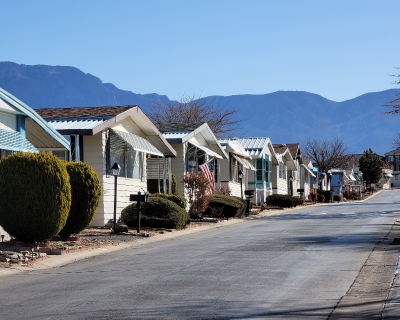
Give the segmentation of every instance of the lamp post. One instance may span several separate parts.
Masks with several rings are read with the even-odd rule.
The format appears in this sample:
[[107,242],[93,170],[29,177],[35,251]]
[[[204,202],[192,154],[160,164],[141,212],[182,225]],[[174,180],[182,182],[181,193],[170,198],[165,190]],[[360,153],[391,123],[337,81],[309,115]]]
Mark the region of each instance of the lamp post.
[[290,173],[289,179],[290,183],[291,196],[293,196],[293,177]]
[[243,200],[243,195],[242,184],[243,174],[242,170],[239,170],[238,175],[240,181],[241,191],[241,197]]
[[111,176],[112,174],[115,178],[115,182],[114,201],[114,223],[113,225],[114,229],[114,233],[116,233],[116,214],[117,196],[117,179],[121,168],[117,162],[115,162],[111,168]]

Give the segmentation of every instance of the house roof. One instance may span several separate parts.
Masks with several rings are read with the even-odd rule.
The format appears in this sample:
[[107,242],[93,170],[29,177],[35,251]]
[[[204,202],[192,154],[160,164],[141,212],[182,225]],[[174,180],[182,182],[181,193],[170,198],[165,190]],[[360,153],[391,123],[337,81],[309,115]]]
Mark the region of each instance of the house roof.
[[198,122],[196,123],[170,123],[156,124],[157,128],[162,132],[190,132],[195,130],[205,123],[203,122]]
[[71,134],[94,135],[117,124],[119,122],[129,117],[142,131],[146,135],[146,139],[167,157],[176,157],[176,152],[163,136],[157,128],[138,106],[132,105],[127,106],[107,107],[71,108],[37,109],[37,111],[55,128],[61,133],[66,135]]
[[250,137],[246,138],[232,138],[227,140],[237,141],[243,146],[250,156],[252,156],[255,158],[261,157],[265,152],[264,150],[267,148],[272,156],[272,160],[274,164],[277,164],[278,162],[273,146],[269,138],[267,137]]
[[34,110],[45,119],[56,119],[58,118],[63,119],[86,118],[91,118],[95,117],[106,118],[110,118],[115,116],[127,110],[138,106],[132,105],[127,106],[95,107],[71,108],[60,108],[38,109]]
[[390,151],[387,153],[385,153],[385,156],[394,155],[400,155],[400,148],[397,148],[397,149]]
[[172,123],[168,124],[159,124],[157,125],[159,129],[162,133],[165,139],[170,143],[181,143],[190,142],[190,140],[196,139],[195,137],[200,134],[209,145],[211,147],[215,149],[213,151],[217,153],[224,158],[228,158],[228,156],[218,141],[218,140],[207,123]]
[[223,139],[219,139],[220,144],[225,148],[225,151],[235,154],[248,159],[251,159],[251,157],[242,145],[237,141],[231,141]]
[[70,150],[69,142],[40,116],[37,112],[21,101],[0,87],[0,99],[7,110],[6,111],[25,116],[25,137],[21,137],[26,139],[36,148],[60,148]]

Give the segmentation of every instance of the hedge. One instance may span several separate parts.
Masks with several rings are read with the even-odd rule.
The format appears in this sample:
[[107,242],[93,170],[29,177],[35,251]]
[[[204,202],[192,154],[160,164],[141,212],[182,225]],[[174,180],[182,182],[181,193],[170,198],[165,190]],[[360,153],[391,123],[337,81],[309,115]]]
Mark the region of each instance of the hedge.
[[20,241],[27,242],[40,242],[48,240],[59,233],[66,223],[71,205],[71,192],[70,179],[65,164],[55,156],[45,153],[25,153],[19,152],[4,158],[0,162],[0,225],[13,237]]
[[342,197],[338,194],[334,194],[334,201],[342,201]]
[[[328,203],[331,199],[332,201],[332,191],[324,190],[318,190],[317,193],[319,194],[318,201],[328,201]],[[319,197],[322,195],[323,196],[323,200],[322,197]]]
[[59,234],[64,238],[68,237],[72,234],[78,233],[83,230],[93,221],[99,202],[101,194],[101,186],[97,175],[90,166],[81,162],[67,162],[66,166],[70,178],[71,190],[71,207],[66,224]]
[[180,206],[182,208],[186,210],[187,202],[186,198],[182,196],[172,194],[154,193],[155,194],[150,194],[150,197],[159,197],[164,198],[173,202]]
[[247,206],[247,202],[243,199],[239,197],[213,194],[210,198],[208,207],[206,211],[207,216],[212,214],[212,208],[223,208],[222,216],[227,217],[244,217]]
[[292,207],[296,207],[298,205],[302,205],[304,201],[299,198],[290,196],[291,195],[285,195],[275,194],[267,197],[266,202],[269,205],[277,206],[282,207],[288,207],[288,208]]
[[[182,208],[172,201],[159,197],[150,197],[148,203],[142,203],[141,226],[145,227],[182,229],[185,228],[188,223],[190,223],[190,219],[185,209]],[[136,203],[132,203],[132,204],[123,209],[121,213],[121,219],[128,227],[137,227],[137,211],[132,209],[136,208]]]
[[[147,179],[147,189],[150,194],[157,193],[158,193],[158,179]],[[163,181],[161,178],[160,180],[160,193],[164,193],[163,185]],[[169,179],[166,180],[166,185],[167,189],[165,193],[166,193],[168,194],[169,190]]]

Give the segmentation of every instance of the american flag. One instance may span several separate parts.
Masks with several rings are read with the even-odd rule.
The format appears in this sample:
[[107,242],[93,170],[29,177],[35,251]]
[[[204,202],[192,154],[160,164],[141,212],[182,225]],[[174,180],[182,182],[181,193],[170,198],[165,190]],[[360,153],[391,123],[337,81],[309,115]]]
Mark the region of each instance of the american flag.
[[214,178],[214,160],[211,160],[206,163],[200,166],[199,167],[199,168],[203,174],[207,177],[210,183],[209,192],[211,194],[212,194],[215,187]]

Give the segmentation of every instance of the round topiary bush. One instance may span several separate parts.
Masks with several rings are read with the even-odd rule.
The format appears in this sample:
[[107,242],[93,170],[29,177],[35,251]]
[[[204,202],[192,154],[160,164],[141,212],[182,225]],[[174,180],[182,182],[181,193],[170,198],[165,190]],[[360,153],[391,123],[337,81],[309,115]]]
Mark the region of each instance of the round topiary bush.
[[[142,207],[141,220],[141,226],[146,227],[182,229],[191,221],[185,209],[182,208],[172,201],[159,197],[150,197],[148,203],[141,203]],[[132,203],[132,204],[123,209],[121,213],[121,219],[128,227],[137,227],[137,211],[132,209],[136,208],[136,203]]]
[[55,156],[45,153],[25,153],[19,152],[4,158],[0,162],[0,224],[10,235],[23,242],[40,242],[48,240],[59,233],[66,223],[71,205],[71,190],[68,173],[65,164]]
[[173,202],[180,206],[181,208],[186,209],[187,203],[187,201],[185,197],[177,195],[172,194],[154,193],[155,194],[150,194],[150,197],[159,197],[164,198]]
[[208,215],[212,215],[213,208],[217,209],[222,207],[222,216],[227,217],[244,217],[247,206],[247,202],[243,199],[239,197],[214,194],[210,198],[208,207],[206,213]]
[[78,233],[86,228],[93,220],[98,207],[101,194],[101,186],[97,175],[89,165],[81,162],[68,162],[66,165],[70,179],[71,189],[71,207],[66,224],[59,234],[63,238],[69,237],[72,234]]

